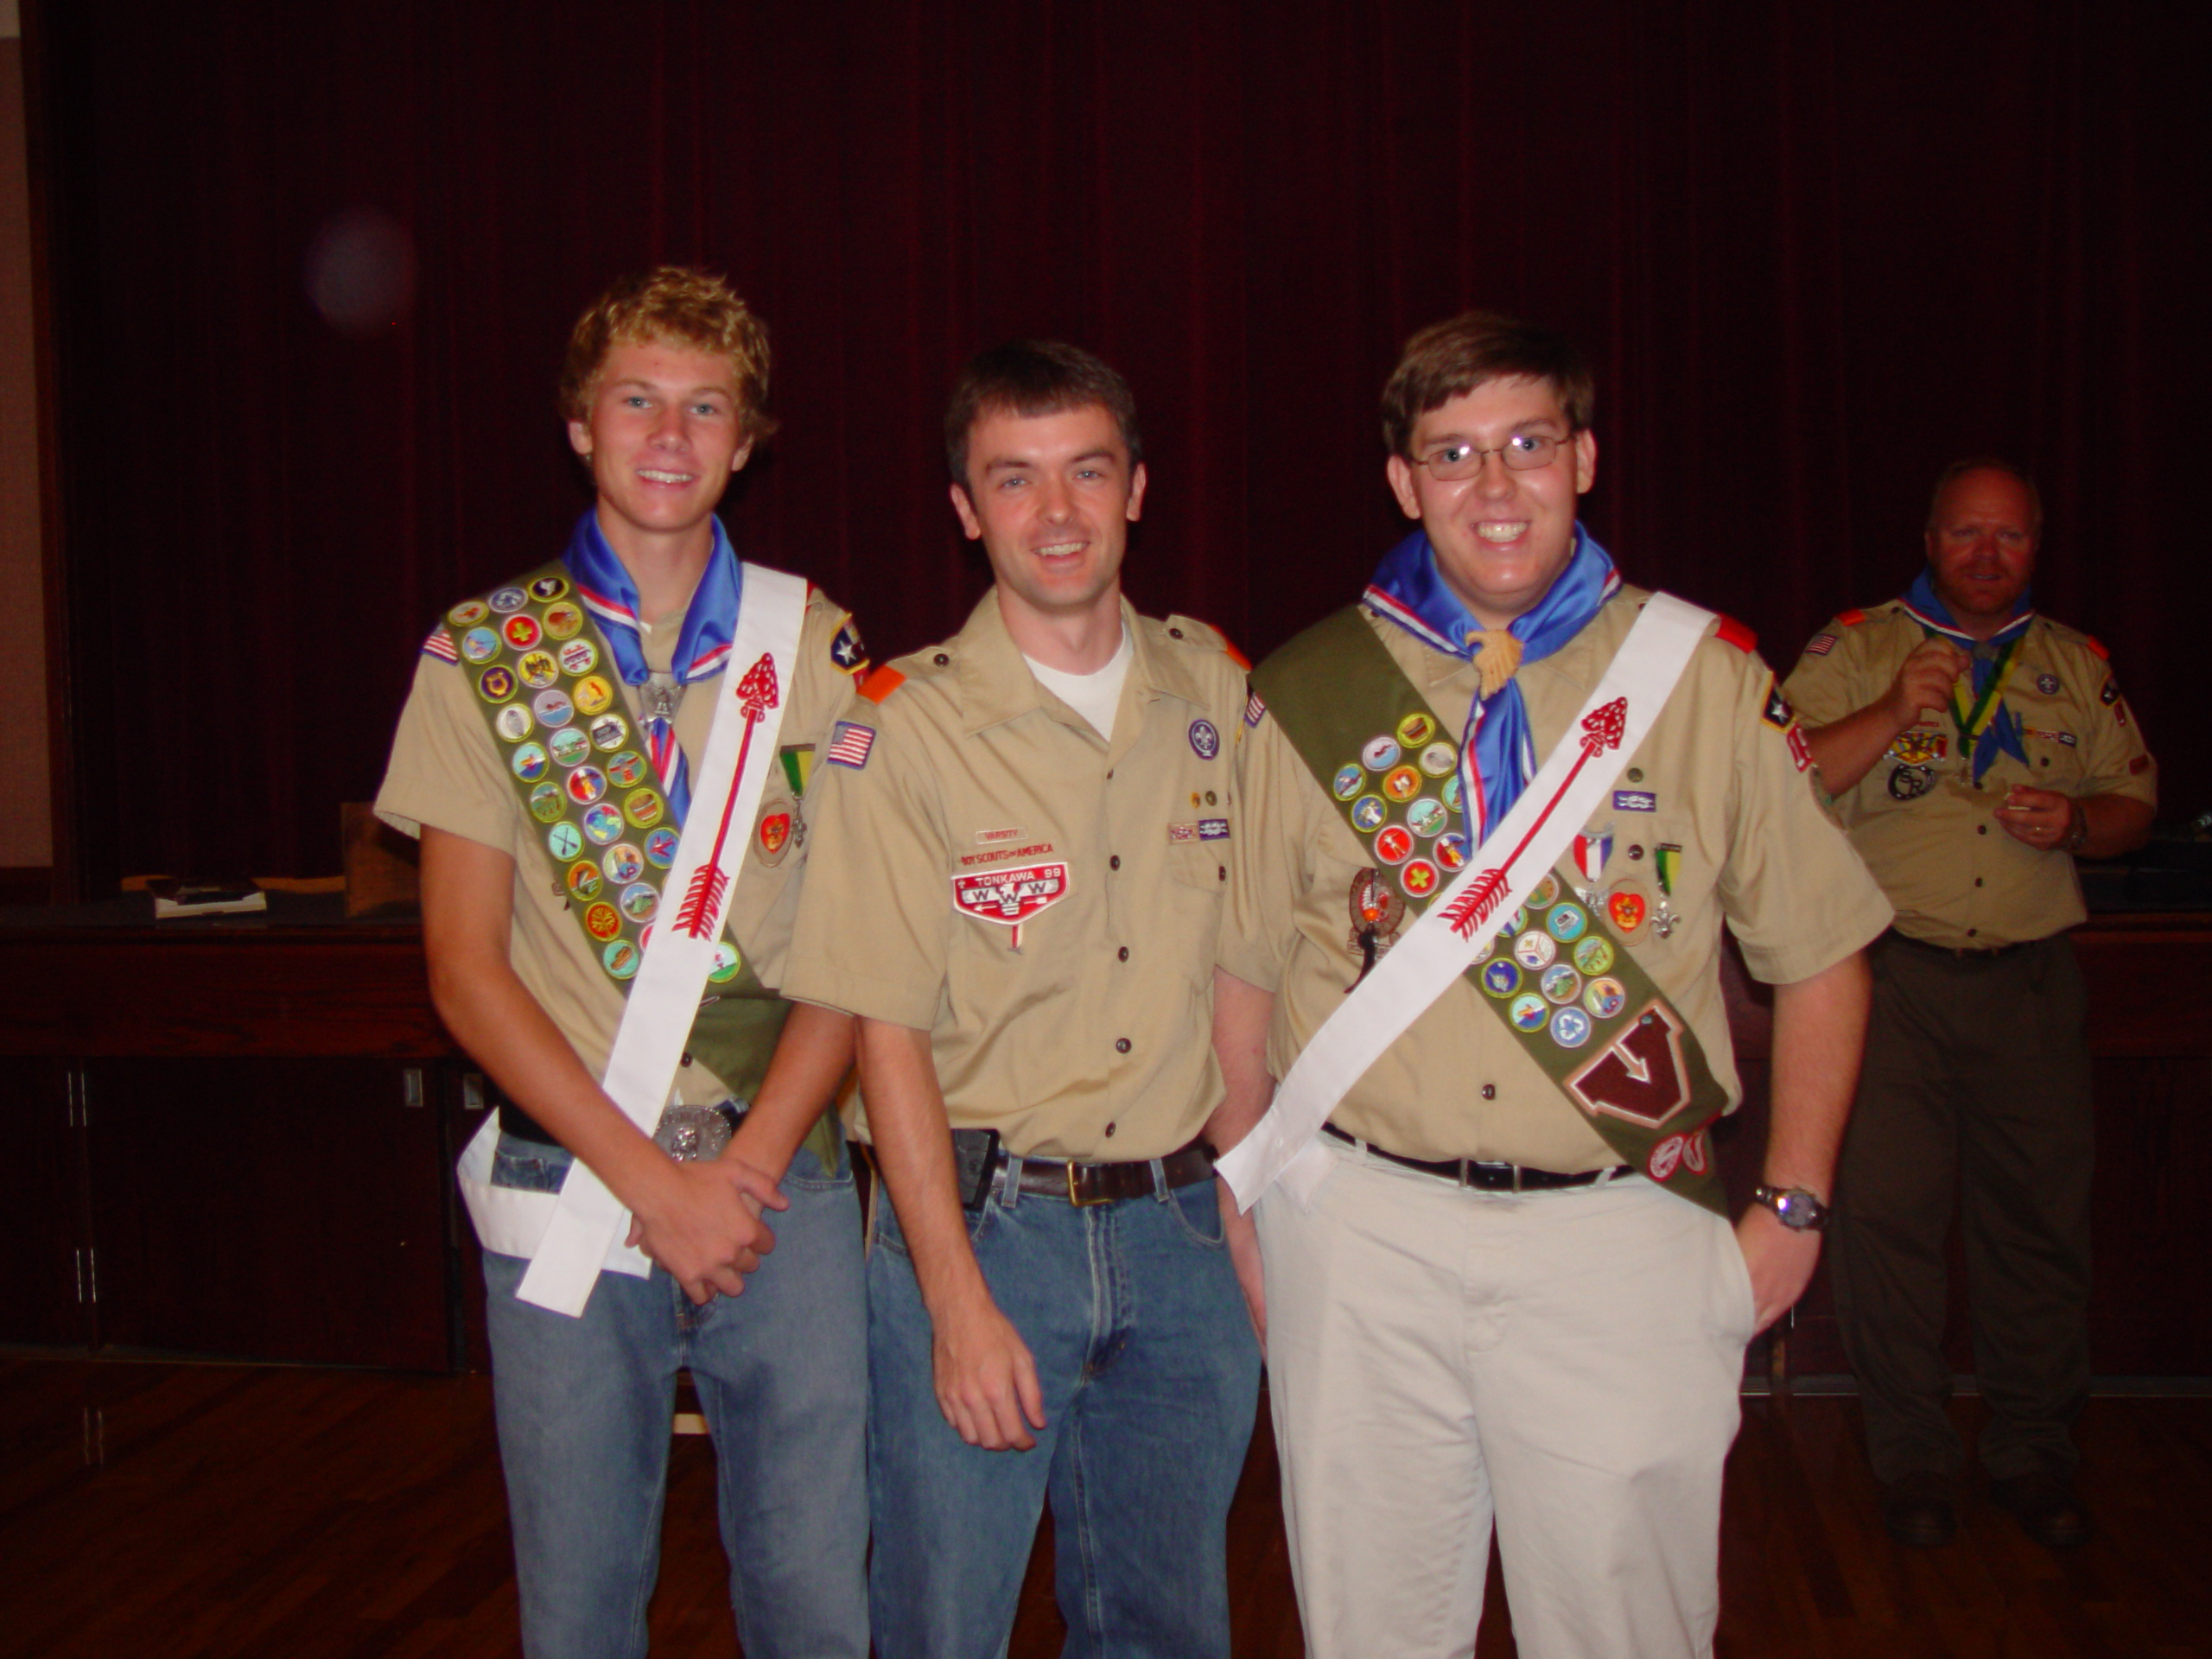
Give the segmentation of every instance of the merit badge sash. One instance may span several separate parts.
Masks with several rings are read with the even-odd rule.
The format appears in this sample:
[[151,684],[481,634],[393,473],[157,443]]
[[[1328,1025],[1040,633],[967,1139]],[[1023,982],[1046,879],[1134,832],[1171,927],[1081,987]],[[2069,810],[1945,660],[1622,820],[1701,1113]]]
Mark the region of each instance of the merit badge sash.
[[[602,969],[628,999],[601,1086],[645,1133],[653,1132],[683,1052],[693,1052],[733,1088],[758,1084],[789,1007],[760,983],[724,931],[728,901],[772,766],[804,613],[804,580],[747,563],[728,670],[699,689],[717,701],[685,834],[674,824],[645,743],[616,690],[617,675],[563,563],[552,563],[515,583],[455,607],[424,648],[467,672],[527,813],[543,826],[548,859]],[[581,1160],[573,1165],[559,1198],[488,1185],[498,1126],[489,1121],[463,1156],[461,1185],[485,1246],[533,1260],[518,1295],[568,1314],[581,1313],[602,1266],[644,1276],[651,1262],[620,1242],[626,1217],[619,1203]]]
[[[1522,795],[1478,849],[1465,838],[1457,756],[1433,713],[1354,606],[1326,620],[1260,667],[1254,689],[1374,860],[1352,893],[1353,939],[1364,951],[1360,979],[1294,1062],[1262,1122],[1217,1166],[1245,1209],[1280,1175],[1293,1197],[1305,1203],[1331,1166],[1314,1139],[1335,1105],[1382,1053],[1462,974],[1475,981],[1480,998],[1622,1160],[1686,1198],[1726,1212],[1706,1126],[1726,1103],[1693,1031],[1608,927],[1600,908],[1580,902],[1553,871],[1672,693],[1712,613],[1654,593],[1590,697]],[[1407,915],[1418,917],[1387,955],[1376,955],[1373,930],[1394,931]]]

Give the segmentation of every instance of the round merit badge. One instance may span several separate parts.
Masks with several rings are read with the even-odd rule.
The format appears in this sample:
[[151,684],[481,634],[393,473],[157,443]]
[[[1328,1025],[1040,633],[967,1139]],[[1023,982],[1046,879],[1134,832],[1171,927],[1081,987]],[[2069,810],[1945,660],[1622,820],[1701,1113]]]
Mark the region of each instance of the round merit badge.
[[594,844],[604,847],[617,840],[623,827],[621,812],[610,803],[601,801],[588,808],[582,817],[582,832]]
[[587,930],[594,938],[603,941],[613,938],[621,931],[621,918],[613,906],[603,902],[592,905],[585,912],[584,922]]
[[553,823],[548,833],[548,847],[553,856],[564,861],[573,858],[581,851],[583,844],[583,836],[575,825],[566,822]]
[[1434,845],[1433,853],[1439,865],[1446,872],[1457,871],[1465,865],[1467,851],[1467,841],[1465,836],[1456,831],[1439,836]]
[[1413,853],[1414,841],[1411,833],[1402,825],[1391,825],[1385,828],[1376,836],[1373,848],[1375,856],[1382,862],[1395,866],[1404,862]]
[[584,615],[577,605],[569,602],[551,604],[543,613],[541,622],[547,637],[556,640],[566,639],[573,637],[581,630]]
[[588,740],[584,732],[573,726],[563,726],[549,734],[548,743],[553,759],[564,767],[573,767],[583,760],[590,751]]
[[528,709],[518,703],[512,703],[500,709],[495,718],[495,729],[504,741],[515,743],[530,734],[533,728],[532,715]]
[[517,614],[510,617],[502,627],[502,632],[507,642],[518,651],[526,651],[537,645],[541,636],[541,629],[535,619],[526,614]]
[[666,868],[671,867],[677,851],[678,837],[675,830],[659,829],[652,832],[646,838],[644,849],[648,861],[657,868]]
[[566,886],[570,895],[576,899],[588,901],[596,898],[602,887],[602,880],[599,869],[588,861],[582,861],[570,866],[566,877]]
[[486,702],[497,703],[504,702],[513,696],[516,690],[515,677],[510,670],[500,664],[493,664],[484,671],[478,682],[478,692]]
[[1578,969],[1586,975],[1597,976],[1605,974],[1614,963],[1615,957],[1611,944],[1602,937],[1592,935],[1579,939],[1573,946],[1573,957]]
[[1580,995],[1581,985],[1580,976],[1569,963],[1554,963],[1544,970],[1539,981],[1539,988],[1548,1001],[1554,1004],[1563,1005],[1572,1001]]
[[566,786],[571,799],[581,804],[588,805],[599,800],[606,792],[607,785],[604,772],[595,766],[583,766],[569,773]]
[[627,885],[637,881],[642,874],[643,860],[639,848],[626,841],[611,847],[602,856],[601,863],[608,879],[619,885]]
[[1551,964],[1556,957],[1557,944],[1547,934],[1532,931],[1519,935],[1514,942],[1514,956],[1522,965],[1531,969],[1540,969]]
[[1387,815],[1387,806],[1378,796],[1366,794],[1353,803],[1350,817],[1356,829],[1364,832],[1371,832],[1382,825]]
[[650,788],[641,788],[632,791],[625,798],[624,814],[631,823],[639,829],[648,829],[659,821],[664,813],[664,804],[657,791]]
[[510,586],[501,588],[490,594],[488,601],[492,611],[505,614],[520,611],[527,601],[527,596],[520,587]]
[[1427,745],[1421,753],[1418,763],[1421,771],[1432,777],[1440,778],[1451,775],[1456,771],[1457,756],[1453,746],[1447,742],[1439,741]]
[[1416,769],[1410,766],[1400,766],[1390,770],[1382,780],[1382,792],[1392,801],[1401,803],[1411,800],[1421,789],[1421,779]]
[[1463,791],[1460,779],[1456,772],[1444,780],[1440,792],[1446,808],[1455,812],[1460,810]]
[[1348,764],[1337,770],[1332,783],[1332,792],[1339,801],[1350,800],[1359,792],[1363,782],[1364,770],[1357,764]]
[[1370,772],[1382,772],[1395,764],[1401,753],[1399,747],[1388,734],[1373,737],[1362,747],[1361,759],[1363,765]]
[[714,982],[726,982],[735,976],[741,965],[741,959],[735,947],[725,938],[715,942],[708,978]]
[[604,765],[611,786],[626,789],[633,786],[644,778],[645,764],[642,756],[635,750],[626,750],[609,758]]
[[545,575],[534,580],[529,586],[530,595],[542,602],[562,599],[569,591],[569,583],[559,575]]
[[1546,925],[1550,935],[1562,943],[1570,943],[1578,939],[1586,931],[1589,919],[1587,913],[1579,906],[1570,903],[1560,903],[1548,913]]
[[1574,1048],[1586,1042],[1592,1028],[1589,1016],[1578,1007],[1560,1007],[1551,1017],[1551,1034],[1555,1043],[1563,1047]]
[[641,962],[642,952],[638,945],[628,940],[618,938],[606,945],[601,959],[606,971],[616,980],[626,980],[634,976]]
[[613,688],[604,677],[593,674],[578,681],[572,694],[576,709],[586,716],[595,715],[606,710],[613,700]]
[[590,639],[573,639],[562,646],[558,654],[563,671],[573,677],[590,673],[597,665],[598,653],[596,645]]
[[538,720],[550,728],[567,725],[573,717],[573,706],[567,694],[556,689],[543,690],[532,702],[531,707]]
[[1525,1033],[1532,1033],[1542,1029],[1548,1020],[1550,1010],[1541,995],[1531,990],[1516,995],[1509,1005],[1509,1016],[1516,1028]]
[[448,620],[456,626],[467,628],[484,620],[489,613],[489,607],[480,600],[471,600],[454,606],[448,613]]
[[612,713],[603,715],[593,720],[588,729],[593,745],[602,752],[611,751],[621,746],[627,740],[628,731],[626,722],[622,716]]
[[473,663],[487,663],[501,651],[503,645],[496,631],[486,626],[478,626],[468,631],[461,639],[460,648],[463,656]]
[[531,650],[524,654],[516,666],[525,684],[534,690],[542,690],[555,684],[558,677],[558,670],[554,657],[543,650]]
[[639,923],[651,922],[657,911],[659,894],[650,884],[639,881],[625,887],[619,900],[621,910],[631,920]]
[[1202,760],[1211,760],[1219,753],[1220,740],[1217,729],[1208,721],[1202,718],[1192,721],[1188,729],[1188,740],[1192,749]]
[[1418,859],[1407,863],[1401,871],[1399,878],[1402,886],[1408,895],[1419,899],[1427,899],[1437,890],[1440,879],[1435,866],[1426,859]]
[[1400,721],[1396,728],[1397,740],[1408,750],[1418,748],[1430,742],[1436,736],[1437,728],[1435,721],[1428,714],[1418,712],[1408,715]]
[[1527,906],[1532,912],[1540,912],[1548,907],[1557,899],[1560,891],[1560,883],[1555,874],[1547,873],[1529,893],[1526,902]]
[[517,777],[525,782],[535,782],[543,775],[548,766],[548,757],[543,747],[535,742],[527,742],[518,747],[511,757],[511,766]]
[[1520,988],[1522,979],[1520,969],[1515,963],[1500,957],[1485,964],[1481,976],[1483,988],[1491,996],[1501,999],[1512,995]]
[[1613,1018],[1622,1011],[1625,1002],[1625,989],[1619,980],[1610,977],[1603,977],[1591,981],[1584,995],[1584,1006],[1593,1017],[1602,1020]]
[[538,784],[530,795],[528,804],[531,813],[539,822],[550,824],[564,815],[566,809],[565,793],[561,785],[556,782],[547,781]]

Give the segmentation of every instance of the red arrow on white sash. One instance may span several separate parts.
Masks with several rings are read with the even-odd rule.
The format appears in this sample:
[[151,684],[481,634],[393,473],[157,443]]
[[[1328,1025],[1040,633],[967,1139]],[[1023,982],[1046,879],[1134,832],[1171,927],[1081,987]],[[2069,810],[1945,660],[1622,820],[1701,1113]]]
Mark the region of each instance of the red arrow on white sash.
[[743,705],[746,726],[710,855],[693,875],[674,922],[675,929],[697,940],[711,939],[719,933],[722,904],[730,880],[721,861],[753,734],[765,712],[779,705],[779,684],[771,654],[764,653],[738,682],[734,693]]

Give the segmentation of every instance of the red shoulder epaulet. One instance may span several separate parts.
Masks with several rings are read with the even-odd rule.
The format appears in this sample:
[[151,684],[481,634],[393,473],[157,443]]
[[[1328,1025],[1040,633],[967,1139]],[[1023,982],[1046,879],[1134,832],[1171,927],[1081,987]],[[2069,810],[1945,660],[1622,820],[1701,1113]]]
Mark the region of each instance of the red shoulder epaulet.
[[1835,620],[1841,624],[1847,626],[1858,625],[1865,620],[1866,613],[1863,609],[1853,608],[1839,613]]
[[880,705],[904,682],[906,677],[898,670],[887,664],[873,671],[857,689],[861,697]]
[[1239,670],[1249,674],[1252,666],[1249,658],[1224,635],[1220,639],[1224,652]]
[[2107,647],[2094,637],[2084,635],[2083,639],[2088,647],[2101,659],[2109,660],[2109,652]]
[[1722,615],[1716,633],[1716,638],[1747,653],[1756,652],[1757,645],[1756,632],[1732,617]]

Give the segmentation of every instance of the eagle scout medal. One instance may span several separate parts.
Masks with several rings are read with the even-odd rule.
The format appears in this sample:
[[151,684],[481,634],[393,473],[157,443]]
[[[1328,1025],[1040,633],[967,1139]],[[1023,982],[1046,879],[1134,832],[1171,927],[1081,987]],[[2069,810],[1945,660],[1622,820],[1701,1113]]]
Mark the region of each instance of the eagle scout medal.
[[1574,835],[1572,851],[1576,867],[1583,877],[1583,885],[1577,893],[1585,906],[1597,907],[1602,890],[1602,874],[1613,849],[1614,827],[1608,823],[1601,828],[1589,828]]
[[1670,937],[1678,919],[1669,903],[1681,849],[1679,844],[1660,843],[1654,848],[1653,861],[1655,876],[1662,893],[1651,916],[1654,931],[1662,938]]

